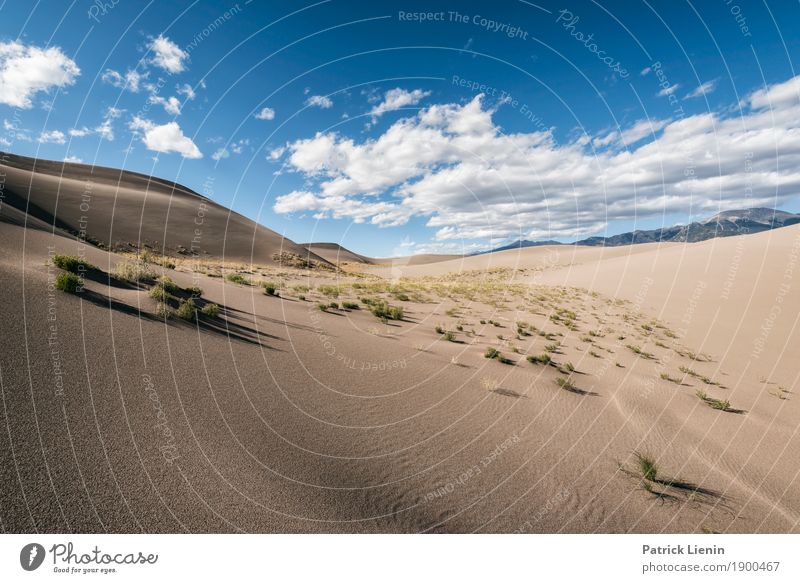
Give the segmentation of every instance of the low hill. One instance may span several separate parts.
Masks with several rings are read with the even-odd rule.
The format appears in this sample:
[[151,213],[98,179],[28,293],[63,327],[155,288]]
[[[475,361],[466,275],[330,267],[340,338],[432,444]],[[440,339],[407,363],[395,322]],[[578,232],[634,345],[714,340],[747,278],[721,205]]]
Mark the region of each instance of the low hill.
[[[169,255],[199,255],[260,264],[273,262],[276,256],[287,253],[325,263],[325,260],[275,232],[179,184],[130,171],[80,164],[41,160],[0,152],[0,171],[5,177],[3,206],[12,207],[53,228],[82,238],[100,247],[118,250],[150,249]],[[2,213],[7,220],[14,220],[13,211],[4,209]]]
[[347,249],[336,243],[321,243],[308,243],[301,245],[312,254],[323,258],[334,265],[342,263],[356,263],[371,264],[375,262],[375,259],[358,254]]

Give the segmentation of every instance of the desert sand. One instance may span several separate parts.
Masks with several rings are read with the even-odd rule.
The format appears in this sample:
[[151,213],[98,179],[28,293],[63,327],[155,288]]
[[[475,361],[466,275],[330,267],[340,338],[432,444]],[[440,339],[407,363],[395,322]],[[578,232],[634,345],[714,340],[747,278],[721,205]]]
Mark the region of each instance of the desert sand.
[[[118,173],[93,177],[91,211],[108,219],[91,231],[103,249],[74,236],[89,167],[60,165],[41,174],[7,167],[6,200],[0,208],[0,271],[5,291],[2,312],[0,469],[1,524],[11,532],[800,532],[798,349],[800,226],[700,243],[605,248],[539,247],[468,257],[399,260],[332,261],[342,250],[313,247],[312,269],[273,259],[284,251],[296,257],[309,251],[186,189]],[[197,308],[215,303],[220,313],[187,321],[153,297],[154,278],[130,281],[118,275],[122,264],[137,265],[179,285],[172,303],[194,292]],[[94,266],[78,294],[55,290],[55,254],[79,255]],[[211,209],[200,255],[185,254],[199,203]]]

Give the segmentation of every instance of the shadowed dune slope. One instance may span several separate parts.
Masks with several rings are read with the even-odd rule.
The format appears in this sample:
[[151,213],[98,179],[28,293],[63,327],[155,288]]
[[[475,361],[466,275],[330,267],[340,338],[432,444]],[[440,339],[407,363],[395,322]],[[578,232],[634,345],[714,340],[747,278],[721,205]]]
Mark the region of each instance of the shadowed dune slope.
[[60,230],[75,235],[82,233],[87,241],[120,250],[148,247],[164,254],[195,254],[240,262],[271,263],[275,254],[288,253],[324,262],[322,258],[308,252],[305,248],[181,185],[138,173],[89,165],[48,161],[0,153],[0,171],[5,175],[4,204],[25,211],[31,216]]
[[317,256],[323,258],[332,264],[349,263],[356,263],[371,264],[375,262],[375,259],[358,254],[347,249],[336,243],[308,243],[303,245],[308,251]]

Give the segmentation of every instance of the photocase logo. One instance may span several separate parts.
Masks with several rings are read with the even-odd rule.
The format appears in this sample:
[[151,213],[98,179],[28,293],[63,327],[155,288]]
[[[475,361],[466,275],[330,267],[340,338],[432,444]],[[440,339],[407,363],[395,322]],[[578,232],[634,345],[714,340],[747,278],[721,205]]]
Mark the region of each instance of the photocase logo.
[[20,553],[20,563],[23,569],[27,571],[34,571],[42,564],[45,558],[45,550],[43,546],[37,543],[29,543],[23,547]]

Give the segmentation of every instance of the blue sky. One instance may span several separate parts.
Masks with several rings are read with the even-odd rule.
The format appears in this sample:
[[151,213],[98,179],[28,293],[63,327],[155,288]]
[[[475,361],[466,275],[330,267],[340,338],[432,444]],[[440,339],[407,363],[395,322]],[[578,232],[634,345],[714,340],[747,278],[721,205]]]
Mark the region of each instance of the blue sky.
[[799,49],[800,8],[796,2],[705,2],[701,3],[559,2],[260,2],[87,2],[0,2],[0,148],[20,154],[120,167],[176,180],[298,241],[336,241],[358,252],[379,256],[435,251],[469,252],[521,238],[562,240],[672,224],[743,206],[767,205],[797,212],[800,181],[800,84],[795,67]]

